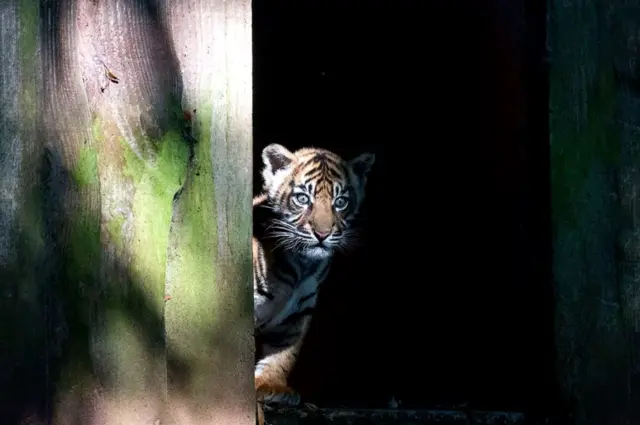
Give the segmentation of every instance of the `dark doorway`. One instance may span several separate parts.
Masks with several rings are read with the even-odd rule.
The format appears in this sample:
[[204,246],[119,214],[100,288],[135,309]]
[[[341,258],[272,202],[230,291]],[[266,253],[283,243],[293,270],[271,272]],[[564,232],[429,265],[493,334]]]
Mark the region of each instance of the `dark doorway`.
[[365,245],[347,257],[339,257],[321,293],[318,310],[292,380],[305,399],[318,405],[384,408],[392,397],[408,408],[449,407],[466,403],[480,409],[547,411],[551,405],[555,389],[549,242],[547,88],[544,64],[545,2],[492,0],[443,2],[444,6],[399,2],[325,1],[270,1],[254,1],[254,132],[255,192],[259,190],[260,151],[274,141],[293,149],[309,145],[326,148],[348,158],[367,151],[377,154],[364,205]]

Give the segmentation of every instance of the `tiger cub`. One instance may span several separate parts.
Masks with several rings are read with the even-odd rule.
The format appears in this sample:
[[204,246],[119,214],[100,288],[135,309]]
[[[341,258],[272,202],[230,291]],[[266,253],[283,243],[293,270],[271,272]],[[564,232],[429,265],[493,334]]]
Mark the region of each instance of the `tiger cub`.
[[[375,158],[373,154],[365,153],[350,161],[345,161],[337,155],[324,149],[306,148],[291,152],[281,145],[271,144],[262,151],[263,193],[254,198],[253,276],[254,294],[254,315],[256,342],[255,384],[258,400],[258,423],[263,424],[263,414],[260,404],[296,405],[301,402],[298,393],[286,384],[309,325],[312,312],[315,306],[319,284],[326,278],[334,250],[347,248],[349,239],[355,230],[349,228],[363,200],[366,180]],[[270,216],[263,220],[258,218],[261,210]]]

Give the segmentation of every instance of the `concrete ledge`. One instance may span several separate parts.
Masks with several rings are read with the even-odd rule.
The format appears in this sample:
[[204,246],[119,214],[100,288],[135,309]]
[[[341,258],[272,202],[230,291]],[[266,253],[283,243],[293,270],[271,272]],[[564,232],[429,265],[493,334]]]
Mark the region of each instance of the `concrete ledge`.
[[431,424],[444,425],[525,425],[525,419],[524,414],[516,412],[497,412],[450,410],[405,410],[383,409],[334,409],[285,408],[265,411],[265,418],[269,425],[322,425],[326,424],[337,425],[427,425]]

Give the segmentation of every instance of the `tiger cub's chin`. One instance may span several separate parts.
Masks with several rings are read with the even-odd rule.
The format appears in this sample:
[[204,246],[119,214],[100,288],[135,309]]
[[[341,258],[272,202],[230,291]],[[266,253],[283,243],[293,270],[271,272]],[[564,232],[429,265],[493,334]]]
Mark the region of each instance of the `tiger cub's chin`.
[[306,248],[303,252],[304,256],[311,260],[322,260],[330,258],[333,254],[333,249],[329,248],[330,247],[317,246]]

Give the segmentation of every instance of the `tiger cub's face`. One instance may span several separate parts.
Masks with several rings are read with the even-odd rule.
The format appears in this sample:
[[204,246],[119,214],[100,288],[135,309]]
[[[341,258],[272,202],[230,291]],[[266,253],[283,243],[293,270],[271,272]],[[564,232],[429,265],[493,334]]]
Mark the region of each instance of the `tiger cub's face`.
[[305,148],[292,152],[277,144],[271,144],[262,151],[264,188],[268,197],[270,206],[279,218],[274,220],[269,229],[269,235],[277,240],[278,245],[313,259],[328,258],[336,248],[346,248],[352,232],[350,225],[363,199],[367,175],[375,159],[373,154],[365,153],[350,161],[346,161],[330,151],[313,148]]

